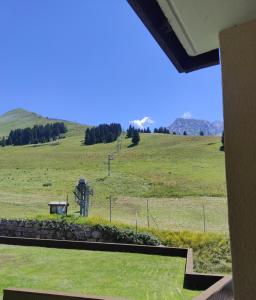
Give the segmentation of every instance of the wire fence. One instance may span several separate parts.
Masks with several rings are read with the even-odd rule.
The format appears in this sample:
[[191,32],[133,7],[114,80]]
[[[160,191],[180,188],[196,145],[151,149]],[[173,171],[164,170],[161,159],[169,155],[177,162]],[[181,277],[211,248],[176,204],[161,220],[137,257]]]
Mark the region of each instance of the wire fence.
[[99,216],[112,222],[120,222],[134,225],[138,222],[138,226],[168,230],[191,230],[207,232],[209,231],[220,232],[228,232],[227,211],[227,203],[225,198],[204,198],[196,199],[192,198],[170,199],[146,199],[125,197],[121,198],[115,198],[111,196],[104,201],[98,202],[91,201],[89,211],[90,216]]
[[[89,216],[94,217],[100,217],[113,222],[119,222],[133,225],[137,225],[141,227],[168,230],[187,230],[207,232],[228,232],[227,209],[227,202],[225,198],[203,197],[197,198],[193,197],[179,198],[151,198],[119,197],[110,196],[104,199],[97,199],[91,198],[89,209]],[[65,201],[67,196],[31,195],[19,195],[8,193],[0,193],[0,218],[18,218],[31,217],[39,215],[45,215],[49,213],[48,203],[52,201]],[[69,214],[79,215],[79,207],[71,196],[69,199]]]

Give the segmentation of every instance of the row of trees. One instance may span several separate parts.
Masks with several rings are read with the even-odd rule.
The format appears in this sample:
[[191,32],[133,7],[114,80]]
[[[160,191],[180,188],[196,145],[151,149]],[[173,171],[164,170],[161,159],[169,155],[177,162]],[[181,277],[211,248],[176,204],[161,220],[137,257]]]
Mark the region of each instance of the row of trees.
[[84,144],[87,145],[91,145],[99,143],[110,143],[117,140],[117,138],[121,135],[122,131],[121,125],[118,123],[112,123],[110,124],[101,124],[97,127],[87,128],[85,132],[85,137]]
[[[135,131],[139,132],[140,133],[151,133],[151,131],[149,127],[146,129],[136,129],[132,126],[130,125],[128,129],[127,128],[127,133],[126,137],[131,139]],[[162,126],[158,128],[154,128],[153,132],[156,133],[167,134],[171,134],[175,135],[178,134],[174,131],[171,133],[169,129],[166,127],[162,127]],[[199,134],[200,136],[204,136],[204,132],[202,131],[200,131]],[[188,135],[187,131],[185,131],[184,130],[183,135]]]
[[3,146],[15,145],[13,146],[32,144],[44,143],[49,142],[53,140],[59,139],[63,134],[67,132],[67,128],[63,122],[57,122],[55,123],[43,125],[34,125],[32,128],[28,127],[23,129],[19,129],[11,130],[7,138],[3,137],[0,142],[1,146],[5,147]]
[[158,128],[154,128],[154,133],[157,133],[170,134],[170,130],[168,128],[164,127],[160,127]]
[[149,127],[148,127],[144,129],[136,129],[137,132],[142,133],[151,133],[151,131]]

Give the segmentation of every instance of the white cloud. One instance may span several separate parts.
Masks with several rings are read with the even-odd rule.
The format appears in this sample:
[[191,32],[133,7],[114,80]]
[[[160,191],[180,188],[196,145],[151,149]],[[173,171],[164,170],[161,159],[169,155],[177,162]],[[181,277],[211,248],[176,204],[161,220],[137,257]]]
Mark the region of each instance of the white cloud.
[[182,116],[182,118],[187,119],[191,119],[192,118],[192,114],[189,112],[185,112]]
[[154,122],[150,117],[144,117],[143,119],[139,120],[134,120],[129,122],[129,125],[131,125],[136,128],[139,129],[143,129],[150,125],[151,124],[155,123]]

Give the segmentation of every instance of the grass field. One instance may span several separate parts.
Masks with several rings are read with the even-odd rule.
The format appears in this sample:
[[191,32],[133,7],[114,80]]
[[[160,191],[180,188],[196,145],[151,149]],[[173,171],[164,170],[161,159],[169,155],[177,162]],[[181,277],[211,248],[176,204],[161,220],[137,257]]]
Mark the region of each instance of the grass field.
[[0,138],[9,134],[11,130],[21,128],[32,127],[37,124],[38,125],[45,125],[48,123],[52,123],[62,121],[65,123],[69,130],[68,136],[69,135],[80,133],[83,133],[85,129],[87,126],[72,122],[44,117],[35,113],[27,111],[23,109],[15,109],[11,111],[10,111],[5,114],[0,116]]
[[180,258],[151,255],[101,252],[25,247],[0,245],[0,291],[7,287],[28,288],[45,290],[73,292],[94,295],[121,297],[128,299],[149,300],[182,300],[191,299],[199,293],[183,289],[183,283],[185,260]]
[[[166,229],[171,230],[184,230],[224,232],[228,232],[227,211],[227,207],[226,198],[198,197],[172,198],[147,198],[125,197],[119,196],[112,204],[112,221],[120,222],[128,224],[135,225],[136,221],[136,211],[138,225],[144,227],[148,227],[148,220],[150,228]],[[45,195],[33,195],[4,193],[0,192],[0,201],[1,207],[0,214],[0,218],[30,218],[39,215],[46,215],[48,212],[47,203],[57,199],[54,197],[49,197]],[[90,206],[90,216],[100,216],[105,219],[109,220],[110,216],[109,202],[106,198],[105,202],[93,201]],[[77,214],[78,208],[72,201],[69,210],[69,214]],[[147,200],[149,205],[149,218],[147,218]]]
[[165,229],[184,229],[203,230],[203,204],[205,205],[206,223],[207,230],[214,231],[227,231],[226,198],[224,167],[224,155],[219,150],[220,142],[218,137],[191,137],[154,134],[142,134],[140,144],[136,147],[128,148],[130,140],[122,138],[122,148],[111,163],[111,176],[107,177],[107,155],[116,150],[116,143],[87,146],[82,145],[83,136],[79,130],[66,138],[58,142],[40,145],[33,145],[18,147],[6,147],[0,149],[0,193],[1,217],[19,217],[46,214],[48,210],[47,203],[53,200],[65,200],[68,193],[71,214],[79,209],[74,202],[72,192],[75,185],[81,176],[89,180],[94,190],[91,212],[95,215],[101,215],[108,218],[109,211],[108,196],[113,195],[113,219],[134,224],[137,210],[140,224],[145,226],[146,198],[150,201],[151,224]]

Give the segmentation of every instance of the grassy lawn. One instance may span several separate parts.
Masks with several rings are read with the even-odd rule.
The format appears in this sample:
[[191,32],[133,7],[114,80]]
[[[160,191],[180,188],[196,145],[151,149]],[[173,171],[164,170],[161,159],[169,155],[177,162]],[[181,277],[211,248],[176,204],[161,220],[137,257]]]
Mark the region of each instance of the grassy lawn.
[[7,287],[28,288],[58,291],[75,292],[94,295],[122,297],[128,299],[150,299],[154,300],[169,299],[173,300],[178,299],[182,300],[191,299],[199,293],[183,289],[183,280],[185,264],[185,260],[181,258],[136,254],[119,253],[88,251],[53,249],[0,245],[0,291]]
[[72,191],[80,176],[85,177],[90,181],[95,193],[92,199],[91,215],[100,215],[108,219],[109,211],[109,206],[107,198],[110,194],[115,198],[113,202],[113,220],[134,224],[137,210],[140,226],[146,226],[146,199],[150,200],[151,225],[157,227],[165,229],[182,229],[203,230],[203,203],[205,204],[206,224],[206,230],[213,231],[227,231],[226,195],[224,169],[224,154],[219,151],[220,141],[219,137],[192,137],[157,134],[141,134],[141,142],[137,147],[129,148],[130,140],[123,139],[121,152],[115,154],[115,160],[112,161],[112,175],[107,177],[107,154],[115,151],[116,143],[87,146],[80,145],[84,135],[79,132],[55,143],[34,146],[12,147],[0,148],[0,202],[1,208],[0,217],[15,217],[34,216],[40,214],[46,214],[48,210],[47,203],[51,201],[65,200],[68,193],[70,202],[70,213],[78,210],[73,199]]

